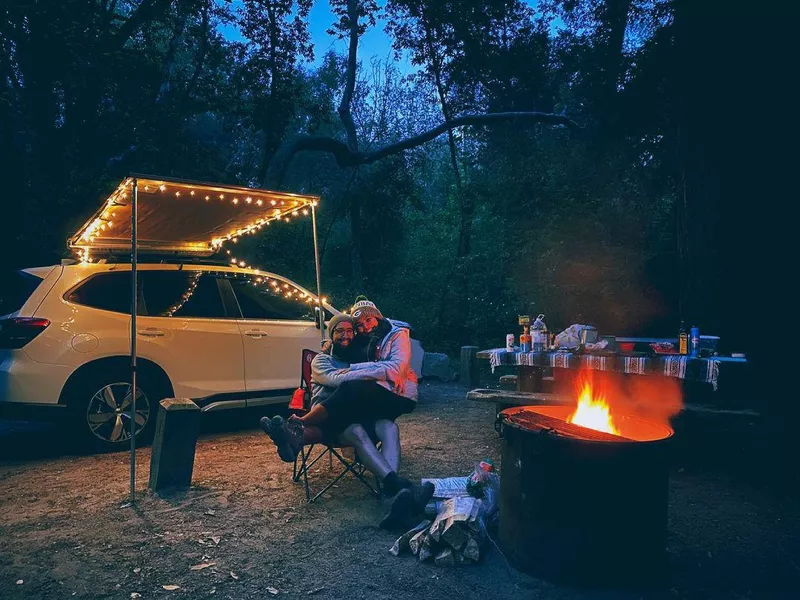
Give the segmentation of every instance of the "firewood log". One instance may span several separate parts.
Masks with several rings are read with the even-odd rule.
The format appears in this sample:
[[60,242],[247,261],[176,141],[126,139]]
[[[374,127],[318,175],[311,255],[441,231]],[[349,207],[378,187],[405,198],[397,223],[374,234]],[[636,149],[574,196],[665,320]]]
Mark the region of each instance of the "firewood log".
[[419,560],[423,562],[428,560],[433,556],[433,552],[431,548],[422,545],[419,549],[419,555],[418,553]]
[[398,538],[390,550],[393,555],[397,556],[409,550],[409,542],[412,537],[418,533],[426,529],[431,524],[431,520],[424,520],[407,532]]
[[454,555],[454,551],[450,548],[445,548],[436,554],[434,561],[436,565],[441,566],[445,566],[452,567],[456,564]]
[[444,528],[441,534],[441,539],[451,547],[454,549],[459,550],[465,545],[469,536],[468,531],[462,522],[456,522],[449,518],[445,523]]
[[478,541],[474,537],[470,536],[467,541],[463,550],[464,558],[477,562],[480,557],[480,549]]
[[411,551],[414,555],[418,554],[422,545],[423,540],[427,534],[428,528],[423,529],[412,536],[409,540],[409,546]]

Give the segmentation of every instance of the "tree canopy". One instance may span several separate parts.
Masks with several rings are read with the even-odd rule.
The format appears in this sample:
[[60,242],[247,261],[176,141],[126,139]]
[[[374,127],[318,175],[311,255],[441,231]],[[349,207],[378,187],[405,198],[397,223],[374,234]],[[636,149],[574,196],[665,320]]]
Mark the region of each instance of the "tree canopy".
[[[409,321],[427,348],[451,351],[466,342],[498,347],[508,331],[517,332],[516,315],[545,313],[552,329],[587,321],[606,333],[674,335],[682,318],[712,333],[736,335],[730,311],[718,310],[720,299],[731,292],[731,260],[724,255],[726,215],[735,210],[720,193],[725,139],[720,121],[701,109],[721,100],[705,61],[711,28],[707,16],[690,0],[482,0],[331,0],[330,36],[347,42],[347,52],[316,57],[308,27],[312,0],[245,0],[233,5],[213,0],[20,0],[0,7],[0,142],[4,148],[0,262],[4,269],[55,263],[65,255],[65,241],[127,172],[141,172],[318,194],[324,289],[338,307],[346,307],[363,292],[387,314]],[[309,223],[243,241],[236,250],[251,262],[310,284],[314,277]],[[365,56],[358,45],[361,35],[382,26],[396,53],[395,60]],[[396,58],[408,55],[414,70],[402,72]],[[226,25],[237,27],[242,38],[225,38]]]

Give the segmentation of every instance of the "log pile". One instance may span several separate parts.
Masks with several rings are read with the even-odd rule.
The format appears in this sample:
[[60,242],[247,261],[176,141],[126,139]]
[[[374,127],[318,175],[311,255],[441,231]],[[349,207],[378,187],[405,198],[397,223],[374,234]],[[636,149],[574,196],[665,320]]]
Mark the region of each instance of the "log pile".
[[445,500],[434,521],[425,520],[401,536],[389,551],[396,556],[408,551],[424,562],[432,560],[438,566],[452,566],[475,563],[479,560],[481,547],[485,534],[482,518],[482,500],[470,497],[462,497]]

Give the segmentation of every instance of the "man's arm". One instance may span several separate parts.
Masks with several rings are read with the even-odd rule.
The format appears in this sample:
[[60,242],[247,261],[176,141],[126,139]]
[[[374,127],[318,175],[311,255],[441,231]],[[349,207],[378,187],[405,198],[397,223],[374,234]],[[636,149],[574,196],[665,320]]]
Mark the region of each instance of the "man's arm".
[[357,380],[372,380],[381,379],[376,374],[365,372],[354,372],[346,368],[341,368],[336,366],[332,357],[324,353],[320,353],[312,360],[312,382],[327,387],[337,387],[346,381]]

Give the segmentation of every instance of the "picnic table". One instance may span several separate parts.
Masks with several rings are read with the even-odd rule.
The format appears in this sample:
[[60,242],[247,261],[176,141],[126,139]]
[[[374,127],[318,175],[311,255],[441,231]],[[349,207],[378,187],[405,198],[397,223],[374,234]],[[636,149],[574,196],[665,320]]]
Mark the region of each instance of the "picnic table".
[[[718,356],[702,358],[683,355],[633,354],[584,354],[562,350],[539,352],[507,351],[504,347],[477,351],[475,358],[489,361],[493,372],[497,367],[515,366],[517,374],[517,391],[501,390],[475,389],[467,394],[467,399],[495,403],[498,411],[509,406],[532,404],[541,405],[575,403],[572,394],[565,394],[563,386],[560,393],[552,389],[544,372],[547,368],[576,371],[581,368],[599,371],[615,372],[623,375],[654,376],[675,378],[688,382],[694,392],[684,400],[685,407],[707,412],[741,413],[747,416],[754,414],[753,409],[759,410],[751,394],[747,393],[746,359]],[[729,393],[720,395],[717,391],[720,379],[720,370],[724,373],[725,387]],[[696,393],[699,387],[708,388],[709,392],[705,395]],[[692,403],[687,403],[687,398],[693,398]],[[561,375],[569,376],[564,370]]]
[[683,355],[651,355],[647,356],[618,354],[579,354],[562,350],[539,352],[508,351],[504,348],[479,351],[476,356],[481,359],[488,359],[493,371],[497,366],[508,365],[525,366],[540,369],[547,367],[570,369],[586,369],[602,371],[614,371],[626,374],[649,375],[653,374],[710,383],[716,391],[719,381],[720,366],[724,363],[747,363],[745,358],[717,357],[702,358]]

